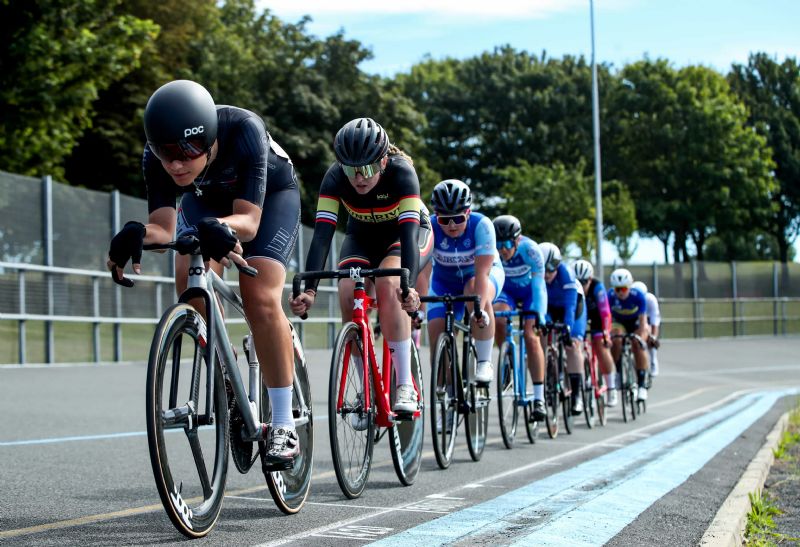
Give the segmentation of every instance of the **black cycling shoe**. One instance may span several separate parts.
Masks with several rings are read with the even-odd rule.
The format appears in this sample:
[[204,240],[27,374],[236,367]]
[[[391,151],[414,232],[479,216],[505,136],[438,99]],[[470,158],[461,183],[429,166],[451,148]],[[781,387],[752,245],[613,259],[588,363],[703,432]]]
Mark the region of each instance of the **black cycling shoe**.
[[544,401],[538,399],[533,401],[533,406],[531,416],[531,421],[536,422],[544,422],[546,418],[546,410],[545,406]]

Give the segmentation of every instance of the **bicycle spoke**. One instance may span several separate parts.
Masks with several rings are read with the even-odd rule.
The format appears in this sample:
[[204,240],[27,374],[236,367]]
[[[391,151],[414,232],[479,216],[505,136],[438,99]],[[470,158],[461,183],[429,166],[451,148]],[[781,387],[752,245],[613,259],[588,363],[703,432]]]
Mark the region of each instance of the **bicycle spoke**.
[[212,492],[207,470],[205,466],[202,449],[197,433],[197,429],[187,430],[187,436],[196,467],[205,499],[211,496]]

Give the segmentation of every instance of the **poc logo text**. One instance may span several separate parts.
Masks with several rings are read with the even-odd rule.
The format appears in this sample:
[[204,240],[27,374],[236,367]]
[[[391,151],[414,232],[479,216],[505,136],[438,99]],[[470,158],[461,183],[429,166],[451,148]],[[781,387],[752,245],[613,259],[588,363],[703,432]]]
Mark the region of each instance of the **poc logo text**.
[[189,128],[184,129],[184,138],[204,133],[204,127],[205,126],[201,125],[200,126]]

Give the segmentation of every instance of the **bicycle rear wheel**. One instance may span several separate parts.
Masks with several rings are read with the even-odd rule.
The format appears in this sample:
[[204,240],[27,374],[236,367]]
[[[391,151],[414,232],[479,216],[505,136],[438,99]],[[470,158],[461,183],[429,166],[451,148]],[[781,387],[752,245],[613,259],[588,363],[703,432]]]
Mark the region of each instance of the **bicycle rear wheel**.
[[558,411],[560,402],[559,397],[558,380],[557,359],[553,352],[547,351],[546,364],[544,388],[545,388],[545,396],[546,416],[545,420],[549,438],[554,439],[557,437],[559,429],[558,418]]
[[[411,343],[411,373],[419,393],[419,403],[420,413],[418,417],[412,420],[398,421],[389,429],[390,447],[394,468],[401,483],[406,486],[413,484],[421,467],[424,438],[424,421],[425,411],[423,381],[418,351],[415,345]],[[392,373],[391,390],[391,400],[395,401],[396,378]]]
[[590,430],[594,427],[596,420],[593,391],[594,393],[594,387],[592,383],[591,366],[591,360],[586,356],[584,356],[584,375],[582,384],[581,395],[584,407],[584,415],[587,426]]
[[452,348],[453,339],[444,332],[439,337],[433,356],[433,361],[431,367],[431,390],[432,394],[430,408],[432,438],[435,456],[437,463],[441,469],[446,469],[451,464],[457,433],[457,408],[456,383],[459,379],[458,371],[454,361],[451,361],[451,349],[454,353],[456,348]]
[[374,434],[374,396],[371,373],[367,366],[368,382],[370,389],[370,408],[365,408],[364,383],[362,379],[364,354],[358,325],[349,322],[342,327],[337,337],[332,359],[329,383],[328,406],[330,441],[334,470],[342,492],[350,499],[358,498],[364,490],[370,471],[373,450]]
[[606,405],[605,394],[607,390],[604,391],[605,381],[600,371],[595,368],[596,376],[596,385],[594,389],[594,396],[597,419],[598,423],[602,426],[606,426],[607,422]]
[[465,430],[468,450],[473,461],[479,461],[485,448],[488,425],[490,398],[488,386],[478,386],[474,381],[474,373],[477,362],[477,353],[474,343],[470,345],[466,360],[466,369],[463,377],[467,378],[466,370],[471,380],[465,385],[465,394],[468,398],[471,409],[465,420],[466,426]]
[[[191,538],[203,537],[212,529],[219,515],[224,496],[229,450],[227,398],[222,370],[216,358],[209,364],[206,351],[207,333],[205,320],[193,307],[179,302],[165,312],[156,328],[149,355],[146,390],[146,417],[150,458],[156,484],[163,505],[174,526],[184,535]],[[182,354],[192,359],[190,366],[181,376]],[[211,465],[207,465],[204,453],[215,455]]]
[[629,385],[628,386],[627,394],[630,410],[630,414],[633,420],[635,420],[637,416],[637,379],[634,364],[634,357],[630,353],[627,365],[627,373]]
[[514,356],[513,347],[506,341],[501,344],[498,359],[496,385],[497,393],[499,422],[501,435],[505,446],[509,449],[513,448],[517,428],[518,414],[518,407],[516,403],[516,390],[514,368]]
[[573,421],[572,411],[571,396],[566,393],[570,380],[566,370],[566,356],[564,351],[561,355],[559,361],[559,396],[561,403],[562,414],[566,433],[568,434],[572,434]]
[[[292,468],[280,471],[264,471],[266,480],[271,496],[280,510],[287,514],[297,513],[305,503],[310,488],[313,464],[313,423],[312,398],[305,357],[299,338],[290,322],[289,326],[293,343],[294,367],[294,388],[292,396],[292,410],[301,453],[296,457]],[[262,403],[261,408],[262,422],[271,424],[271,410],[267,388],[262,384]],[[260,451],[262,462],[262,470],[265,463],[266,443],[260,442]]]

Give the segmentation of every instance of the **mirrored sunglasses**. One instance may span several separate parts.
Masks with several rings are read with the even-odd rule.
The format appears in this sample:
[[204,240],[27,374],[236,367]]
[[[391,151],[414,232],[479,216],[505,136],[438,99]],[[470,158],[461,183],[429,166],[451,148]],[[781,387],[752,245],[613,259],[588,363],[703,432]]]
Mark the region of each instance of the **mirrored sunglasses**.
[[168,144],[156,144],[148,141],[149,148],[160,160],[168,162],[177,161],[188,161],[196,159],[206,154],[208,150],[205,139],[182,139],[176,143]]
[[381,162],[379,159],[377,162],[362,166],[349,166],[340,163],[341,168],[347,177],[353,180],[358,172],[365,178],[369,178],[381,172]]
[[506,240],[502,241],[497,241],[496,246],[498,250],[502,249],[506,249],[511,250],[514,246],[514,241],[510,240]]
[[457,225],[463,224],[467,219],[467,214],[458,214],[460,215],[445,216],[437,215],[437,223],[443,226],[447,226],[451,222]]
[[629,287],[615,287],[614,290],[615,292],[622,293],[626,293],[629,291]]

